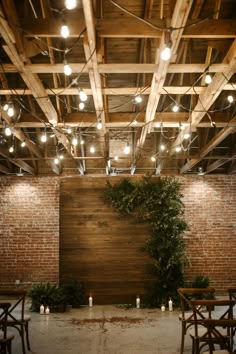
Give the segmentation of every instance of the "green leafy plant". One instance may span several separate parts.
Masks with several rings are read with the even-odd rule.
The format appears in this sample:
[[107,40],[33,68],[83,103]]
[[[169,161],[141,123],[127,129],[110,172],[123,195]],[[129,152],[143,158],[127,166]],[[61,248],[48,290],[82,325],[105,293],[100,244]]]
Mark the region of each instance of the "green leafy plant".
[[83,304],[85,303],[85,289],[83,284],[77,280],[75,279],[69,279],[62,284],[61,288],[64,295],[65,301],[67,305],[72,305],[72,307],[79,307]]
[[192,283],[191,287],[196,288],[206,288],[210,286],[210,278],[207,276],[200,274],[198,275],[196,275],[192,282]]
[[52,284],[48,282],[46,283],[37,283],[33,284],[31,288],[28,292],[28,296],[31,298],[32,302],[31,306],[31,310],[34,311],[38,312],[41,304],[45,306],[49,306],[52,312],[55,307],[65,303],[65,299],[64,295],[62,291],[56,284]]
[[170,296],[176,302],[178,301],[177,288],[183,286],[184,281],[183,276],[183,267],[186,261],[185,250],[185,245],[181,234],[186,230],[187,226],[186,222],[182,218],[184,211],[184,206],[181,200],[180,183],[174,177],[167,177],[156,179],[152,179],[152,175],[144,176],[141,182],[134,182],[128,179],[124,179],[113,186],[108,182],[108,189],[104,195],[106,202],[108,203],[122,214],[129,214],[136,210],[139,222],[149,223],[150,227],[150,237],[144,246],[144,248],[149,254],[153,261],[150,270],[155,279],[148,290],[146,302],[148,306],[159,306],[163,301],[166,302]]

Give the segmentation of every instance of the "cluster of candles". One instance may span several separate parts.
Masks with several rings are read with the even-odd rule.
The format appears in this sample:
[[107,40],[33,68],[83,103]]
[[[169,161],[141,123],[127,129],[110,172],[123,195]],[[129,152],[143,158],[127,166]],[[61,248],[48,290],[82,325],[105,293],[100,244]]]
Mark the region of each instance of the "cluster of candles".
[[46,307],[42,304],[40,307],[40,315],[44,315],[44,314],[48,315],[50,313],[50,309],[49,306],[46,306]]
[[[140,296],[138,295],[137,294],[136,301],[136,308],[138,308],[139,310],[141,303]],[[169,311],[173,311],[173,301],[170,299],[169,298],[168,305]],[[89,299],[89,307],[93,307],[93,298],[90,294]],[[161,311],[165,311],[165,305],[162,305],[161,307]]]

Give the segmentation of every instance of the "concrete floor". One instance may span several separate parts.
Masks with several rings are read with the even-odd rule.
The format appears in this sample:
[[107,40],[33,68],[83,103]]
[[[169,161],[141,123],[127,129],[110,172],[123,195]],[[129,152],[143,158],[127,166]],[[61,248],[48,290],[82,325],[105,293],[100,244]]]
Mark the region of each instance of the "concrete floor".
[[[179,353],[181,327],[178,319],[179,311],[174,310],[173,312],[166,311],[162,312],[158,309],[137,309],[135,308],[127,309],[114,306],[95,306],[91,308],[87,307],[83,307],[79,309],[71,309],[64,313],[52,313],[49,315],[40,315],[37,313],[31,313],[30,331],[31,353],[36,354],[140,354],[175,354]],[[17,332],[13,344],[13,354],[22,354],[21,344]],[[191,342],[188,335],[186,337],[185,354],[191,354]]]

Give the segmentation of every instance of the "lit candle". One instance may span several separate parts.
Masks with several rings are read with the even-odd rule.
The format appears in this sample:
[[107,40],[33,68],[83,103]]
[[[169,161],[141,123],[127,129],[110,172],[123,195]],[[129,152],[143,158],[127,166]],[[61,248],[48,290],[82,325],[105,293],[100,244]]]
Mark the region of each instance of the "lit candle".
[[136,298],[136,308],[140,308],[140,298],[138,295]]
[[93,298],[90,294],[89,299],[89,307],[92,307],[93,305]]
[[43,315],[44,313],[44,307],[43,303],[40,307],[40,315]]
[[161,311],[164,312],[165,310],[165,305],[162,305],[161,307]]
[[48,306],[47,305],[45,312],[45,313],[47,316],[50,312],[50,310]]
[[170,299],[168,303],[169,311],[173,311],[173,303],[171,299]]

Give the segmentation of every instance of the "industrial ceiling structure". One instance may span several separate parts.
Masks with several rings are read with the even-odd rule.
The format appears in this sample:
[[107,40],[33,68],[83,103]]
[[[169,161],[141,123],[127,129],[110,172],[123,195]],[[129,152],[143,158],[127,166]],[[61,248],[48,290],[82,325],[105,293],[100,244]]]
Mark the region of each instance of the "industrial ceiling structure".
[[232,0],[76,0],[2,0],[0,7],[0,34],[1,38],[0,59],[0,175],[25,174],[34,176],[61,175],[98,175],[141,174],[152,173],[158,175],[199,174],[232,174],[236,171],[236,2]]

